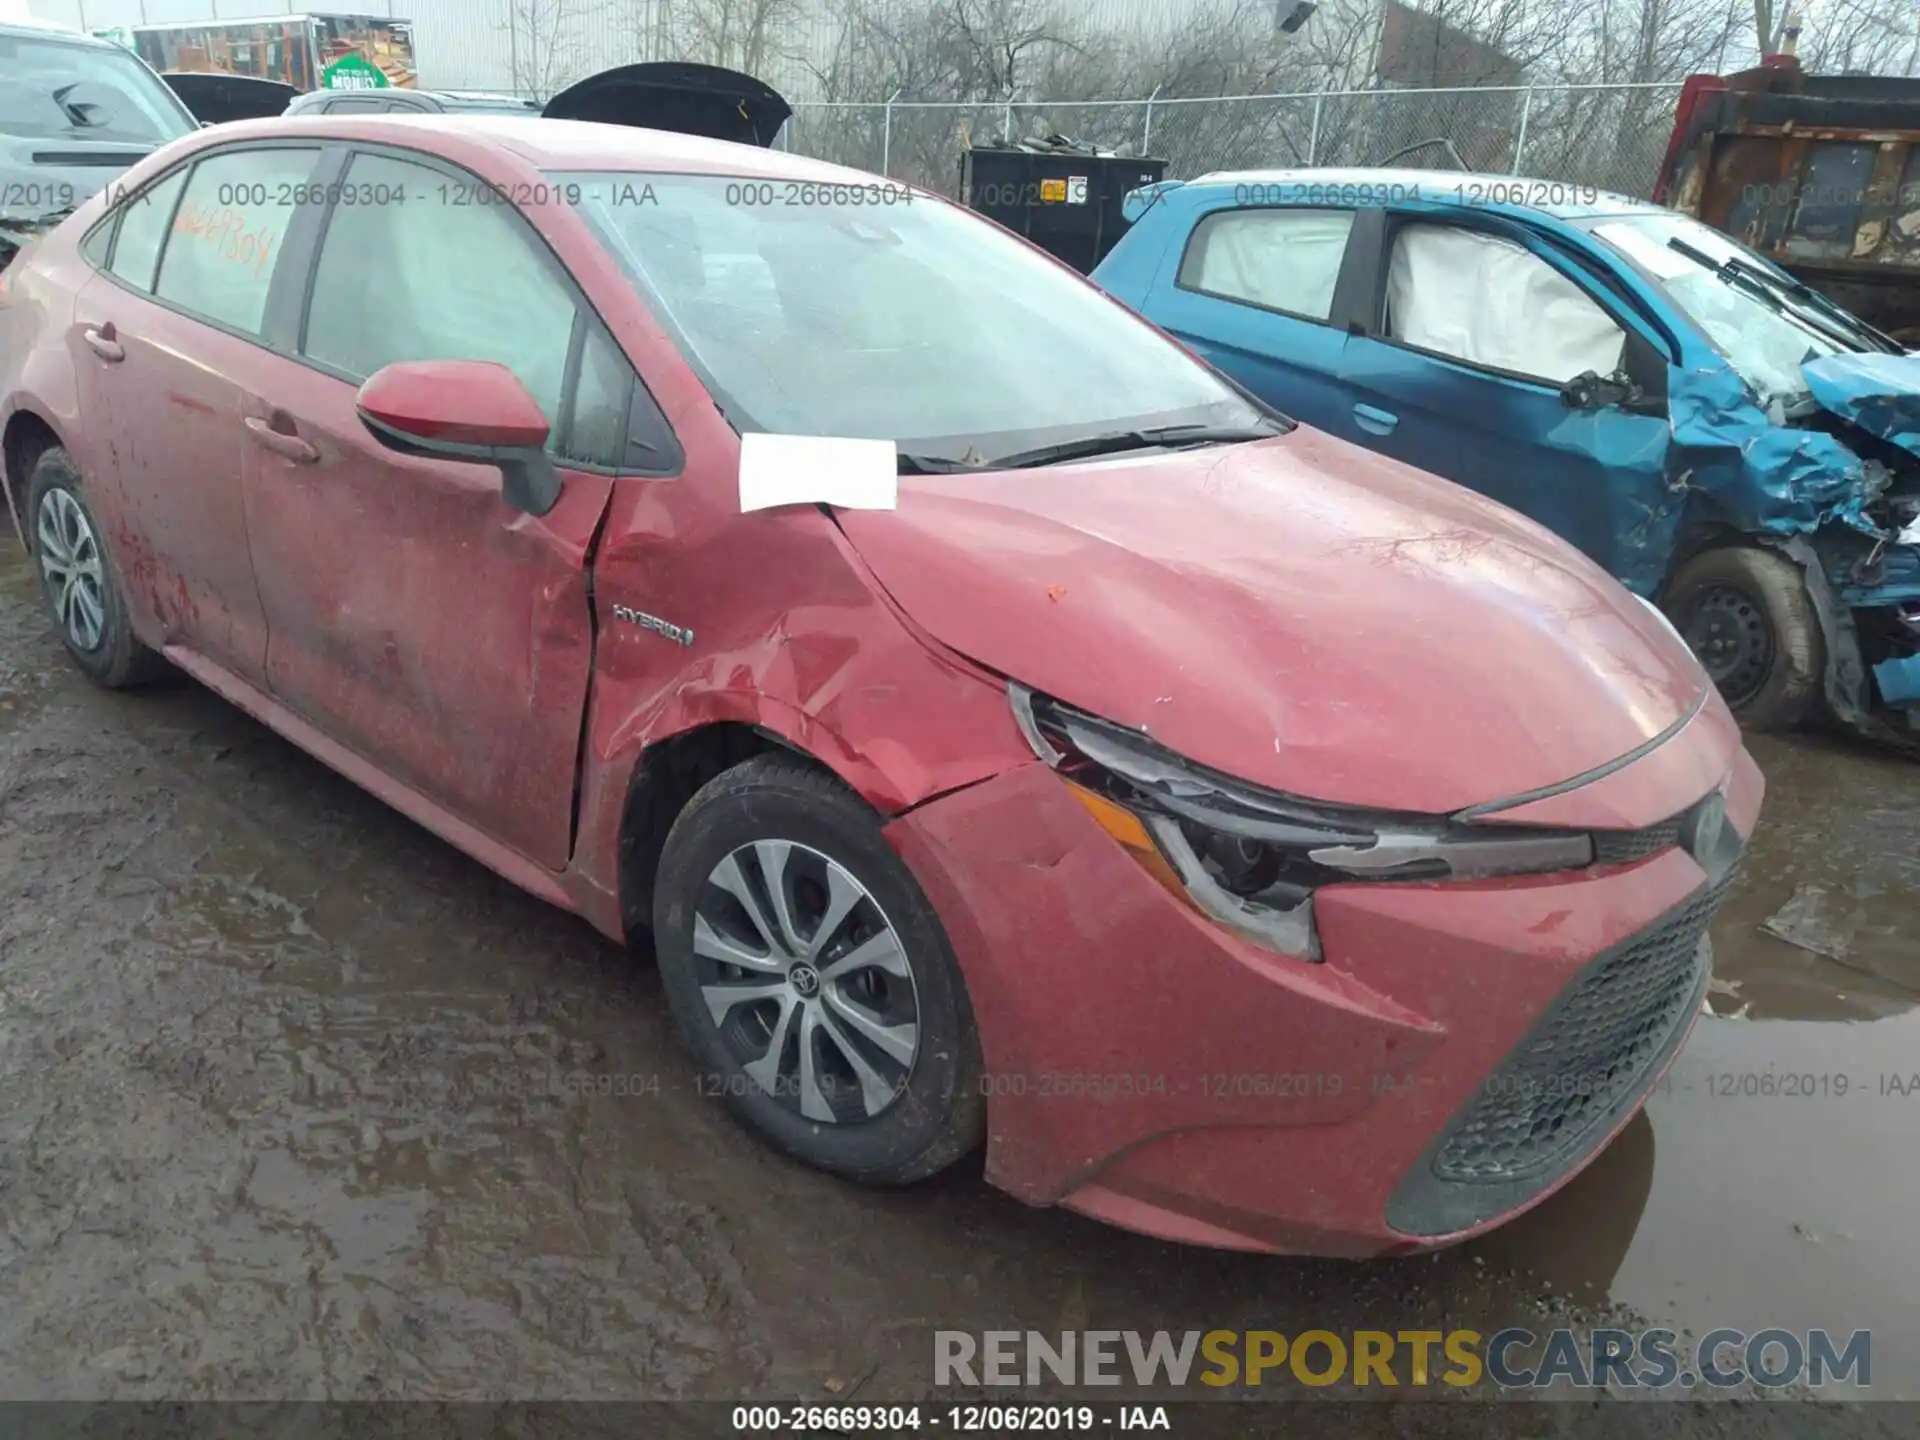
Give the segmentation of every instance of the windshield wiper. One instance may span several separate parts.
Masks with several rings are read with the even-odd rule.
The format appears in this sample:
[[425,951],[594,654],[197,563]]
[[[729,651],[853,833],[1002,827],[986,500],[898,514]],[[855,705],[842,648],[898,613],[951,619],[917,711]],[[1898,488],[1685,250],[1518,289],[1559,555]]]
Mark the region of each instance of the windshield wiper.
[[[1668,247],[1714,273],[1725,283],[1738,287],[1780,314],[1788,314],[1839,344],[1851,349],[1858,349],[1864,340],[1868,347],[1902,353],[1894,341],[1836,305],[1804,282],[1781,280],[1768,271],[1734,255],[1720,260],[1676,237],[1668,240]],[[1818,313],[1809,314],[1805,307],[1810,307]]]
[[1134,429],[1081,438],[996,457],[978,468],[993,470],[1031,468],[1133,450],[1237,443],[1263,439],[1286,433],[1286,427],[1269,422],[1256,425],[1222,427],[1203,424],[1188,424]]
[[0,233],[20,245],[36,239],[72,214],[77,207],[71,206],[33,216],[18,216],[0,215]]
[[898,455],[898,474],[938,475],[975,472],[985,467],[939,456],[924,455],[900,451]]

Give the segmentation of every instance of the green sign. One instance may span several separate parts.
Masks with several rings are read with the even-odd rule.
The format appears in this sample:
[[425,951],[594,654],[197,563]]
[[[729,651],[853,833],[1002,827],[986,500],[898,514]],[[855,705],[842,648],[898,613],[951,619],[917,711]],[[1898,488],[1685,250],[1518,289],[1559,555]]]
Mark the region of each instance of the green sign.
[[347,90],[364,90],[388,88],[390,83],[384,72],[360,54],[349,53],[325,66],[321,81],[323,88]]

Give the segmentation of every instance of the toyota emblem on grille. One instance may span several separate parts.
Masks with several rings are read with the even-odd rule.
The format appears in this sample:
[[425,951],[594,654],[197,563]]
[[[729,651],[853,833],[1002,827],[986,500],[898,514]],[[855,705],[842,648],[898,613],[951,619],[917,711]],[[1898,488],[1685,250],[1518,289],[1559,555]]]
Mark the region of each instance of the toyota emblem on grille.
[[1680,841],[1695,860],[1705,865],[1719,846],[1726,817],[1724,797],[1717,790],[1699,803],[1683,824]]

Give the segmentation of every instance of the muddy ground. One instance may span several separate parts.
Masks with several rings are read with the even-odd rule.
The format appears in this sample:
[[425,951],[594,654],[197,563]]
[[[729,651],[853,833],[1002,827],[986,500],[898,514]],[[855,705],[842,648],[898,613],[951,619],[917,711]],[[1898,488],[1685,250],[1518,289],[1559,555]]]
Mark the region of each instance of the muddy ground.
[[[24,557],[3,543],[0,572],[0,1398],[910,1398],[931,1396],[933,1329],[1479,1328],[1616,1314],[1685,1327],[1873,1329],[1875,1396],[1920,1398],[1920,1243],[1914,1240],[1920,1127],[1920,974],[1920,766],[1813,737],[1754,742],[1772,793],[1744,880],[1714,931],[1723,992],[1647,1116],[1567,1192],[1489,1240],[1433,1258],[1371,1265],[1251,1259],[1166,1246],[1010,1201],[965,1172],[902,1193],[865,1193],[770,1157],[695,1090],[649,965],[497,879],[188,681],[127,697],[98,692],[66,665],[41,617]],[[579,1098],[528,1093],[551,1068],[641,1077],[626,1096]],[[1661,1407],[1660,1434],[1755,1433],[1698,1407]],[[1837,953],[1826,959],[1761,931],[1798,890],[1805,938]],[[1382,1403],[1349,1432],[1425,1434]],[[1892,1424],[1891,1407],[1849,1413],[1845,1434]],[[1816,1077],[1763,1087],[1740,1076]],[[1510,1415],[1471,1431],[1527,1428]]]

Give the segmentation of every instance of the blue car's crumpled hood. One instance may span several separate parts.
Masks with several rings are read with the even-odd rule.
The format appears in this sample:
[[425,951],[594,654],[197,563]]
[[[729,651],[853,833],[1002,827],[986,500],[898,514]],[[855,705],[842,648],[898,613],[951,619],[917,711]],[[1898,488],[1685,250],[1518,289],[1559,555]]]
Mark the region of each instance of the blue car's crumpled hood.
[[1801,369],[1812,395],[1823,408],[1875,436],[1920,456],[1920,354],[1838,354],[1807,361]]
[[1835,520],[1876,537],[1884,533],[1865,511],[1885,480],[1874,481],[1862,459],[1832,434],[1771,423],[1732,368],[1719,366],[1691,370],[1675,367],[1669,371],[1669,413],[1672,438],[1690,486],[1713,496],[1736,525],[1782,536],[1810,533]]

